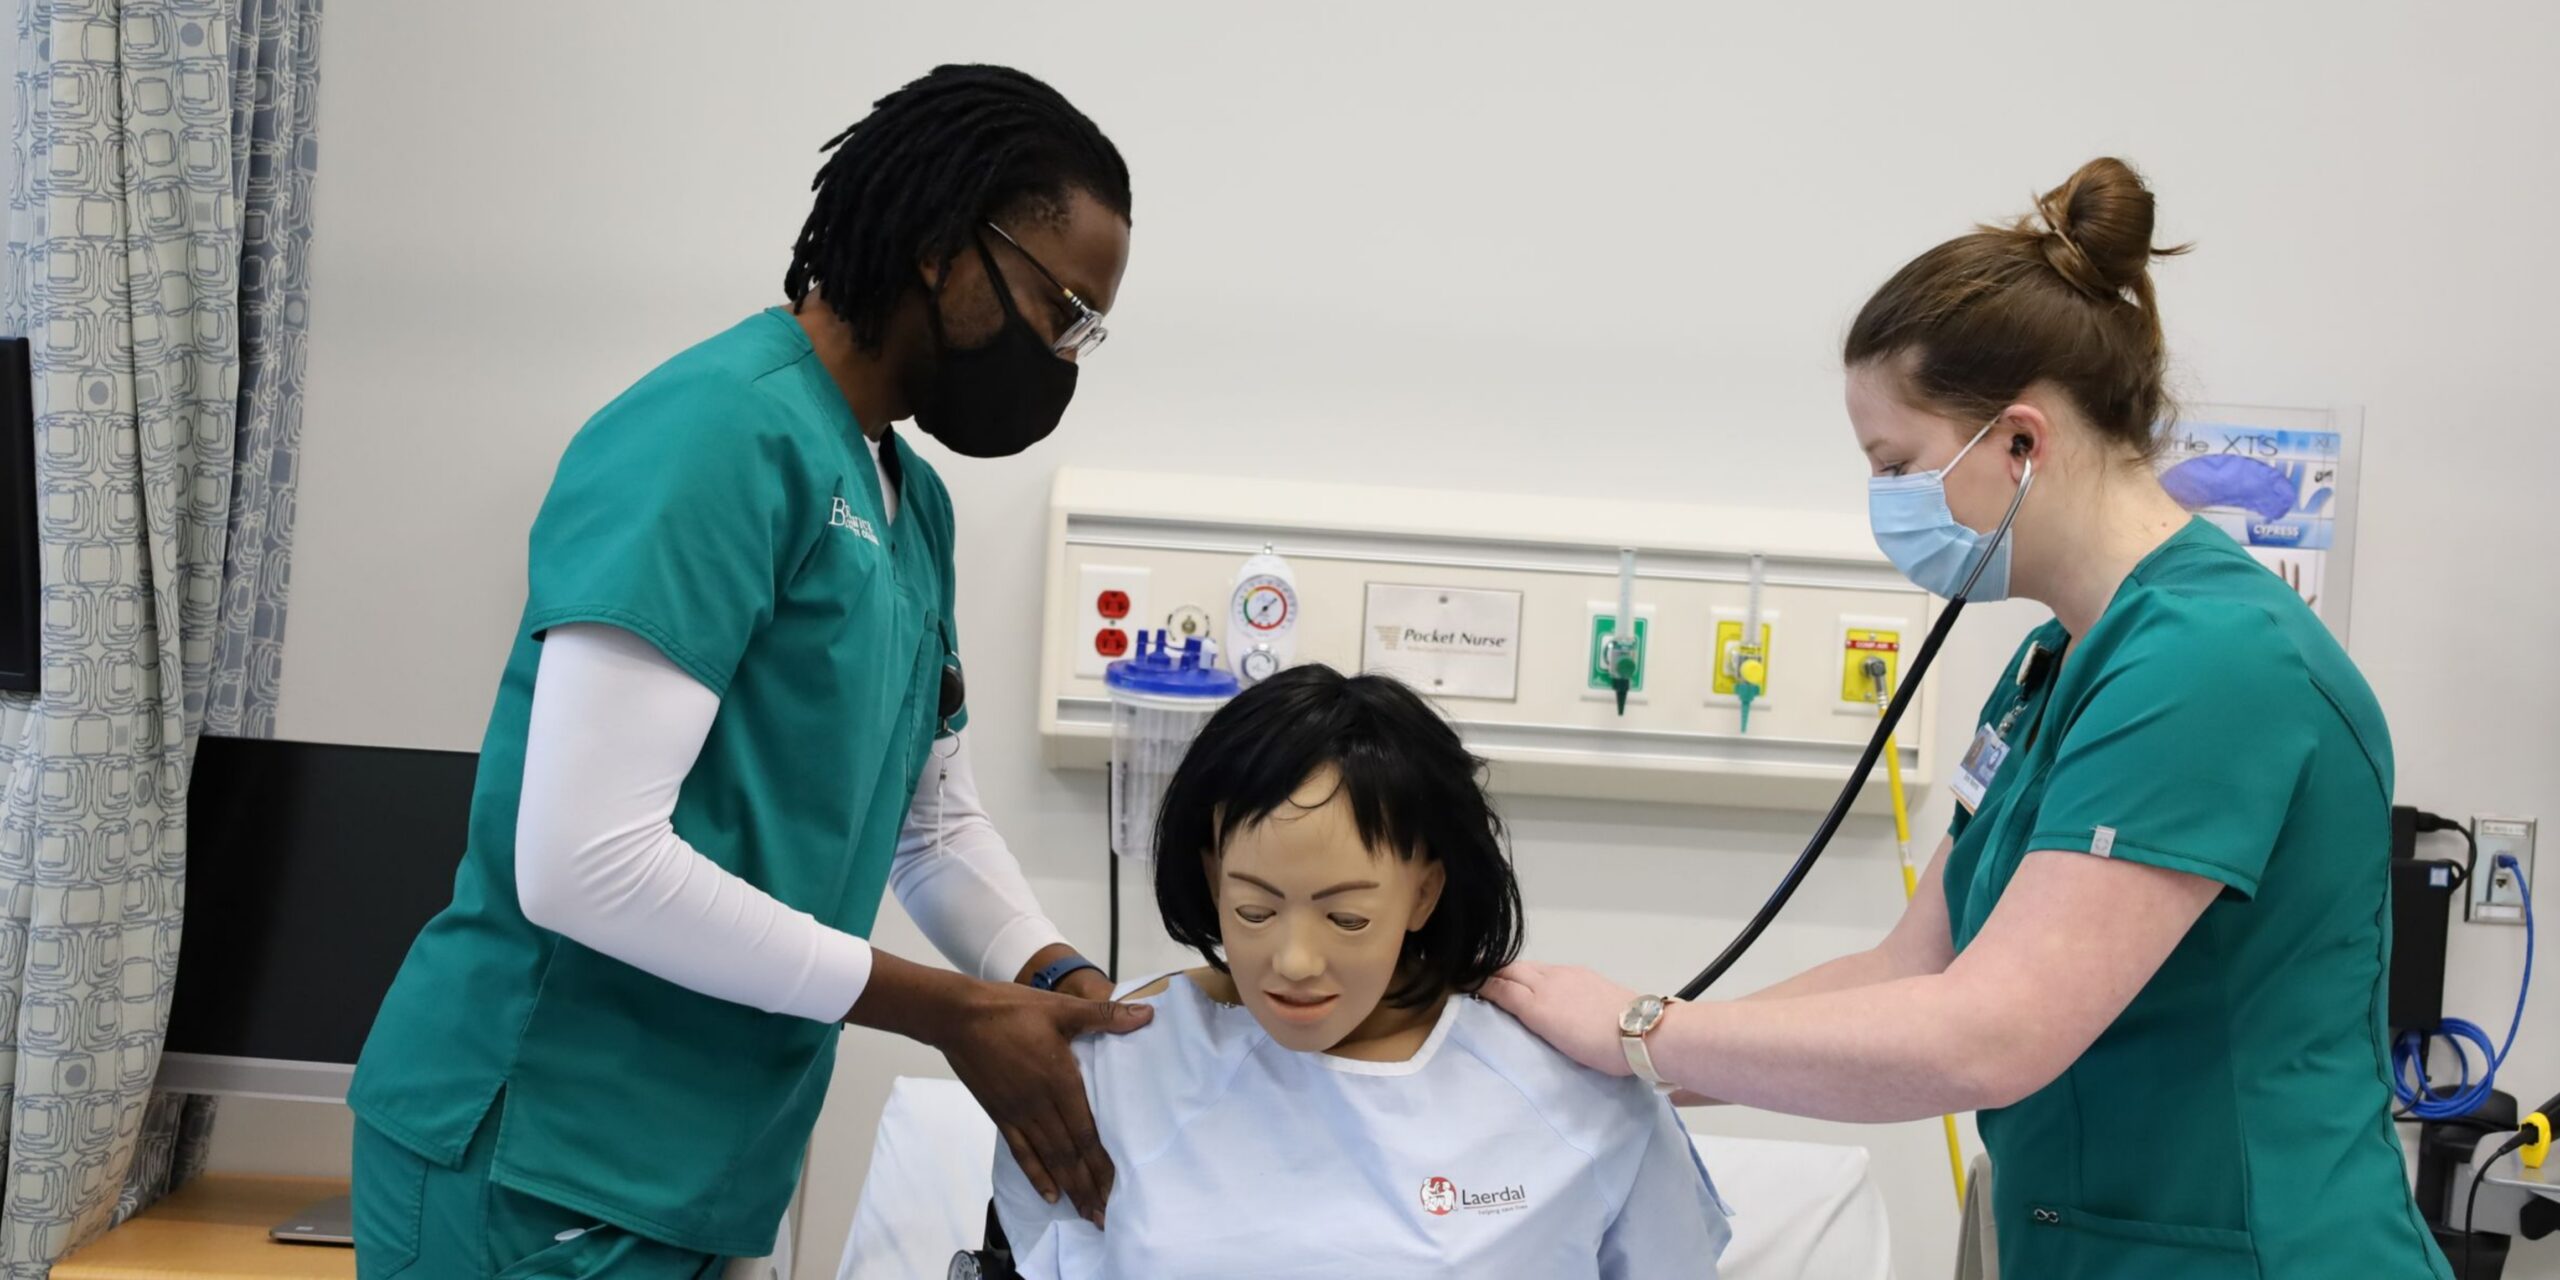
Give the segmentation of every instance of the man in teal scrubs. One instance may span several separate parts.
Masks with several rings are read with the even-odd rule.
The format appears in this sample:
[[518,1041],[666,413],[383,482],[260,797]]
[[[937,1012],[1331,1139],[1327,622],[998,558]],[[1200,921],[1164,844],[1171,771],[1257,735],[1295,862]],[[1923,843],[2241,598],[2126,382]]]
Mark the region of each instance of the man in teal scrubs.
[[[1111,1178],[1067,1044],[1074,1035],[1141,1025],[1040,916],[1011,857],[974,807],[955,634],[952,506],[934,470],[888,427],[906,417],[964,457],[1019,453],[1055,428],[1115,296],[1128,251],[1127,168],[1095,125],[1045,84],[1001,67],[944,67],[894,93],[833,142],[785,283],[791,304],[755,315],[666,362],[597,414],[571,442],[530,537],[528,600],[491,716],[454,903],[423,930],[379,1014],[352,1089],[359,1271],[365,1276],[701,1276],[769,1249],[797,1178],[845,1020],[916,1038],[941,1050],[1046,1189],[1098,1218]],[[961,973],[909,963],[864,942],[890,884]]]

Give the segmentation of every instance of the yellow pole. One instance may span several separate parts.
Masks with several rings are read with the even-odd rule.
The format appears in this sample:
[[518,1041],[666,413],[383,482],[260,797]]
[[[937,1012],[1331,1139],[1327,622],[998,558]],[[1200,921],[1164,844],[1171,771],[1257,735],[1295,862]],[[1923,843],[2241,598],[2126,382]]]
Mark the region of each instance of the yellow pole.
[[[1910,825],[1905,787],[1899,761],[1898,741],[1889,735],[1884,750],[1902,882],[1907,903],[1916,895],[1919,871],[1912,858]],[[1955,1117],[1950,1114],[1942,1117],[1954,1188],[1960,1207],[1966,1193],[1961,1139]],[[1869,658],[1868,673],[1875,688],[1880,719],[1885,713],[1891,701],[1882,658]]]

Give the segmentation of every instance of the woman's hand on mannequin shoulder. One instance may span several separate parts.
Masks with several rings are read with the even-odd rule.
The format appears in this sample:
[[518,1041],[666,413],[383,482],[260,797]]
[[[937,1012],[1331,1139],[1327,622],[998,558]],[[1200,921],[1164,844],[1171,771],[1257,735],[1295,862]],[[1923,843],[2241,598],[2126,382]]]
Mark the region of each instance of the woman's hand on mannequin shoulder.
[[1482,994],[1534,1033],[1583,1066],[1615,1077],[1633,1074],[1620,1039],[1619,1019],[1639,994],[1583,967],[1521,961],[1507,967],[1488,980]]
[[[1586,1067],[1614,1076],[1632,1076],[1617,1022],[1638,994],[1584,968],[1518,962],[1496,974],[1482,994],[1552,1045]],[[1721,1106],[1723,1101],[1681,1088],[1669,1096],[1676,1107]]]

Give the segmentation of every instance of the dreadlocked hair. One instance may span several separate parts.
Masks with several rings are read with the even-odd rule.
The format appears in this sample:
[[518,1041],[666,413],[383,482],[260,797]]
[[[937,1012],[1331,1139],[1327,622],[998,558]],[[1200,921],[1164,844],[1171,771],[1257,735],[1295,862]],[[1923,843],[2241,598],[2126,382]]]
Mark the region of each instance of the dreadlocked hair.
[[824,144],[830,154],[811,184],[816,198],[795,246],[784,289],[795,305],[816,288],[863,348],[875,350],[921,259],[946,271],[987,220],[1059,221],[1072,191],[1083,190],[1125,220],[1131,209],[1129,173],[1118,151],[1092,122],[1049,85],[1020,71],[993,65],[944,65],[877,101],[871,113]]

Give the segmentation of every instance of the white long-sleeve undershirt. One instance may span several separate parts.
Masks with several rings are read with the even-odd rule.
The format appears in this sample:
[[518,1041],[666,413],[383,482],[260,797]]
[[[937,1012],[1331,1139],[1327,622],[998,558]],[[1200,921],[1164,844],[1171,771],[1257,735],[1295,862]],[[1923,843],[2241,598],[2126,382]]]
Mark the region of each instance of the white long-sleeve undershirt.
[[[829,1022],[843,1019],[867,983],[873,963],[869,944],[789,906],[694,850],[672,826],[677,797],[718,712],[719,698],[639,636],[604,624],[577,624],[549,631],[536,673],[516,838],[516,878],[521,907],[531,922],[687,989],[761,1009]],[[1011,981],[1033,954],[1064,939],[1041,912],[1013,855],[982,810],[964,732],[938,743],[910,803],[889,877],[891,889],[928,938],[956,967],[991,981]]]

